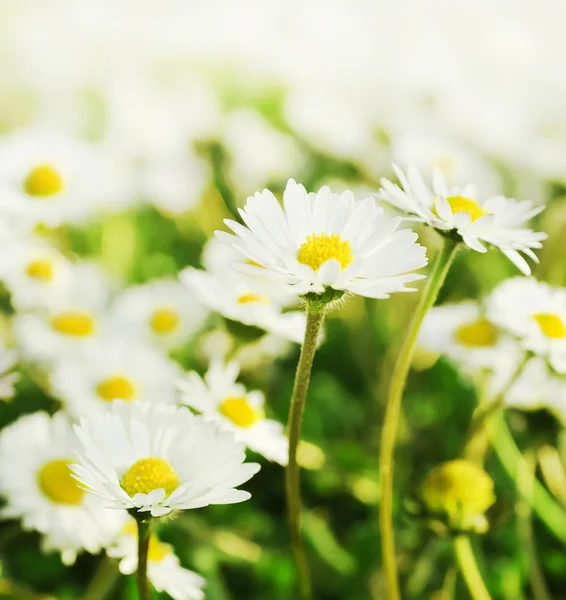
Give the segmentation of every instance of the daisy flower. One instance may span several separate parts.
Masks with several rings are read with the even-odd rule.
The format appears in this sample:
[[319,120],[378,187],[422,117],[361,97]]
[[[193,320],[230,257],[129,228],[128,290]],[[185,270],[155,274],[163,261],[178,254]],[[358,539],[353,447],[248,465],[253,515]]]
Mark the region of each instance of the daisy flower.
[[128,188],[121,169],[98,148],[75,139],[43,131],[25,130],[6,135],[0,142],[0,205],[4,211],[30,223],[40,223],[52,227],[67,223],[82,222],[100,210],[114,208],[129,200]]
[[85,550],[95,554],[115,537],[123,522],[118,513],[104,508],[98,499],[82,490],[72,476],[69,465],[74,462],[76,440],[70,424],[64,414],[58,412],[53,418],[43,411],[22,417],[0,433],[0,492],[7,501],[1,512],[2,518],[21,518],[23,529],[36,530],[42,534],[42,547],[44,551],[60,550],[64,564],[72,564],[80,551]]
[[264,410],[265,398],[261,391],[248,391],[243,384],[237,382],[240,366],[235,360],[225,364],[221,359],[214,359],[211,363],[207,374],[202,378],[195,372],[188,373],[178,384],[181,395],[181,402],[202,414],[203,416],[220,424],[223,429],[232,432],[236,438],[252,450],[283,465],[287,464],[288,454],[288,441],[285,435],[283,424],[266,418]]
[[505,281],[494,290],[487,301],[488,316],[496,324],[518,338],[526,349],[547,358],[551,366],[559,373],[566,373],[566,289],[555,287],[532,278],[517,277]]
[[418,339],[420,346],[427,350],[431,350],[445,355],[469,376],[475,377],[482,372],[491,372],[490,385],[491,393],[495,394],[508,380],[518,365],[524,353],[516,341],[487,319],[481,306],[475,301],[466,301],[459,303],[434,307],[428,311],[423,322]]
[[244,445],[236,441],[231,433],[222,431],[218,426],[192,414],[188,409],[138,403],[128,404],[115,400],[110,409],[82,419],[75,428],[79,441],[77,454],[79,464],[72,467],[77,479],[86,490],[103,499],[105,505],[111,508],[150,513],[154,517],[164,516],[174,510],[194,509],[214,504],[232,504],[250,499],[250,493],[234,489],[250,479],[260,468],[257,463],[245,463]]
[[535,207],[531,201],[518,202],[503,196],[480,197],[473,186],[449,187],[442,172],[437,168],[434,173],[432,189],[425,183],[416,168],[409,167],[406,174],[397,166],[392,165],[401,185],[394,184],[383,177],[379,197],[401,210],[413,216],[412,220],[426,223],[444,233],[455,232],[469,248],[479,252],[487,252],[484,242],[496,246],[525,274],[530,274],[530,268],[521,253],[538,262],[533,250],[542,247],[541,241],[548,236],[544,233],[538,233],[523,227],[529,220],[543,210],[543,206]]
[[[148,579],[158,592],[165,592],[175,600],[203,600],[205,596],[203,590],[206,582],[201,576],[181,566],[172,546],[159,540],[153,532],[149,541],[147,571]],[[129,575],[135,573],[138,564],[137,547],[137,525],[131,518],[106,551],[109,557],[119,559],[119,569],[122,574]]]
[[50,381],[52,394],[64,401],[66,410],[75,418],[106,408],[115,398],[128,402],[138,401],[157,402],[165,404],[176,404],[175,384],[180,373],[177,365],[151,346],[129,338],[107,337],[56,361],[50,375]]
[[283,208],[268,189],[249,198],[244,209],[239,211],[245,225],[229,220],[224,221],[235,235],[217,231],[219,238],[242,253],[250,262],[240,268],[247,273],[292,285],[296,294],[321,294],[329,288],[339,293],[350,292],[374,298],[388,298],[392,292],[413,291],[405,285],[424,277],[411,272],[426,265],[425,249],[416,243],[417,235],[409,230],[399,230],[400,218],[388,218],[371,197],[357,203],[349,190],[340,194],[332,193],[328,187],[322,187],[318,193],[307,193],[304,187],[290,179],[283,196]]
[[164,348],[176,348],[188,341],[203,324],[207,311],[190,290],[180,282],[172,279],[154,280],[146,284],[130,287],[120,294],[113,303],[112,314],[121,324],[133,334]]

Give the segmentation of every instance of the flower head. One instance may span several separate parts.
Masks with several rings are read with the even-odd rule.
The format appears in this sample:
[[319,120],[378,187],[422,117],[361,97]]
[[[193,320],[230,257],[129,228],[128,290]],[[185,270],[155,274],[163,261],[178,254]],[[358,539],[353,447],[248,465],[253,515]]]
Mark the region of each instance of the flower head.
[[245,225],[229,220],[225,222],[235,235],[217,232],[219,238],[235,248],[248,259],[248,263],[240,268],[247,273],[291,285],[297,295],[321,294],[330,289],[340,293],[350,292],[374,298],[387,298],[393,292],[410,291],[406,284],[424,277],[411,272],[426,265],[425,249],[416,243],[417,236],[411,230],[398,230],[400,219],[388,219],[372,197],[358,202],[350,191],[335,195],[325,186],[317,193],[307,193],[304,187],[290,179],[284,193],[282,207],[270,191],[266,190],[249,198],[245,207],[240,213]]
[[406,174],[394,164],[395,172],[401,185],[394,184],[385,178],[381,180],[382,187],[379,197],[412,216],[412,220],[421,221],[443,232],[455,232],[468,247],[479,252],[487,252],[484,242],[499,247],[506,256],[525,274],[530,274],[530,267],[521,254],[522,253],[537,262],[536,256],[532,251],[542,247],[541,241],[548,237],[545,233],[533,231],[523,227],[529,220],[543,210],[542,206],[535,207],[531,201],[518,202],[503,196],[480,198],[472,185],[459,188],[449,188],[440,169],[435,169],[432,188],[427,185],[414,167],[409,167]]
[[288,441],[285,435],[283,426],[279,422],[265,418],[264,407],[265,399],[261,391],[248,391],[245,386],[237,382],[240,367],[234,360],[225,365],[221,359],[212,361],[208,371],[203,379],[195,372],[188,373],[179,383],[182,403],[198,411],[204,416],[217,422],[225,429],[231,432],[249,448],[263,455],[267,458],[285,465],[287,461]]
[[115,400],[109,411],[94,414],[89,418],[83,418],[75,429],[81,445],[77,453],[79,464],[72,467],[77,479],[86,490],[102,498],[109,508],[124,508],[132,511],[149,512],[155,517],[166,515],[172,511],[198,508],[212,504],[229,504],[248,500],[250,493],[234,489],[249,479],[260,469],[256,463],[244,463],[245,455],[243,445],[237,442],[232,435],[201,417],[195,417],[187,409],[142,403],[128,404]]

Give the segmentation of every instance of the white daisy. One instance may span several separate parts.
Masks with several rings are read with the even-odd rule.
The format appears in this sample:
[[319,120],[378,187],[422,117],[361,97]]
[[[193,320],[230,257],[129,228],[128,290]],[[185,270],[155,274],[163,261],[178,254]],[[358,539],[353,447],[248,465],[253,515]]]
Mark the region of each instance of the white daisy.
[[259,469],[259,464],[245,462],[244,446],[236,441],[232,434],[220,430],[219,426],[191,414],[188,409],[141,403],[126,404],[115,400],[110,409],[82,419],[75,429],[81,445],[77,453],[80,465],[74,465],[73,470],[81,484],[90,492],[102,498],[109,508],[124,508],[131,511],[148,512],[155,517],[163,516],[174,510],[194,509],[214,504],[229,504],[248,500],[251,494],[234,488],[250,479]]
[[0,205],[8,214],[12,214],[27,222],[56,226],[66,223],[80,222],[104,209],[114,209],[129,200],[127,184],[118,165],[107,157],[101,149],[75,139],[43,131],[25,130],[7,134],[0,142]]
[[[205,596],[202,588],[206,585],[206,581],[199,575],[181,566],[172,546],[159,540],[156,534],[152,533],[149,542],[147,571],[148,579],[158,592],[165,592],[175,600],[203,600]],[[137,527],[135,522],[132,518],[121,531],[114,541],[107,549],[108,556],[119,560],[119,569],[121,573],[126,575],[133,574],[137,569],[138,558],[137,553]]]
[[566,289],[551,286],[532,278],[517,277],[505,281],[494,290],[487,301],[488,317],[499,326],[519,338],[526,349],[547,358],[551,366],[559,373],[566,373]]
[[195,372],[188,373],[178,384],[181,395],[181,402],[201,413],[203,416],[219,423],[223,429],[230,431],[250,449],[283,465],[287,465],[288,453],[288,441],[285,435],[283,424],[266,418],[264,410],[265,398],[261,391],[248,391],[243,384],[236,382],[241,368],[235,360],[226,364],[220,359],[214,359],[211,363],[207,374],[202,378]]
[[389,219],[371,196],[360,202],[356,202],[352,193],[334,194],[325,186],[317,193],[307,193],[304,187],[290,179],[284,193],[282,208],[273,194],[267,190],[250,197],[240,214],[246,225],[230,220],[224,221],[236,235],[217,232],[219,238],[237,249],[253,263],[241,267],[245,272],[294,285],[296,294],[321,293],[328,288],[341,292],[347,291],[374,298],[388,298],[392,292],[411,291],[406,284],[424,277],[411,272],[426,265],[425,249],[416,243],[417,235],[409,230],[398,230],[401,218]]
[[188,341],[203,324],[207,311],[190,290],[180,282],[172,279],[153,280],[148,283],[128,288],[117,297],[113,304],[112,315],[126,328],[134,334],[165,348],[176,348]]
[[94,411],[107,408],[115,398],[127,402],[138,401],[157,402],[165,404],[176,404],[175,384],[180,373],[177,365],[151,346],[126,337],[105,337],[78,351],[69,356],[63,357],[56,362],[50,374],[50,381],[52,394],[64,401],[65,407],[74,418],[90,414]]
[[188,286],[209,309],[222,315],[227,320],[240,322],[246,325],[256,327],[284,338],[299,343],[303,340],[306,322],[305,315],[300,311],[283,312],[283,307],[278,297],[274,298],[264,286],[259,289],[248,275],[235,273],[228,277],[189,267],[180,272],[180,280]]
[[56,550],[61,552],[63,563],[72,564],[81,550],[96,553],[113,538],[120,529],[122,521],[118,512],[105,509],[97,498],[80,489],[71,474],[69,464],[73,463],[76,438],[65,415],[58,413],[53,417],[43,412],[26,415],[7,427],[0,433],[0,493],[6,498],[6,504],[1,512],[2,518],[20,518],[24,529],[38,531],[43,534],[42,547],[44,551]]
[[531,201],[518,202],[503,196],[493,196],[480,199],[474,187],[470,185],[458,188],[448,186],[442,173],[438,168],[434,172],[432,189],[426,185],[416,168],[409,166],[406,176],[398,166],[392,165],[401,185],[394,184],[383,178],[379,197],[405,212],[413,216],[411,220],[424,222],[443,232],[456,232],[467,246],[479,252],[487,252],[484,243],[496,245],[525,274],[530,274],[530,267],[520,252],[538,262],[532,249],[542,248],[541,242],[548,236],[544,233],[537,233],[522,226],[543,209],[543,205],[535,207]]

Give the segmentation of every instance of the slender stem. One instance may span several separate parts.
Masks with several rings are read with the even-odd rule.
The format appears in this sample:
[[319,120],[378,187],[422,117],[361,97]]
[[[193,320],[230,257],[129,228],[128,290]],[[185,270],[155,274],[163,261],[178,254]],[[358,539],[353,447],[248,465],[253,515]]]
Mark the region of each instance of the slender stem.
[[411,321],[392,376],[382,431],[380,457],[380,492],[381,496],[380,515],[381,546],[387,586],[388,600],[400,600],[400,594],[396,561],[393,518],[393,460],[401,407],[401,400],[420,328],[427,311],[431,308],[442,286],[458,247],[458,243],[446,237],[443,245],[435,257],[435,261],[425,289],[422,294]]
[[316,311],[308,307],[307,314],[306,330],[296,373],[288,420],[289,448],[288,463],[285,474],[287,508],[292,551],[296,569],[300,600],[308,600],[312,598],[308,566],[301,536],[301,506],[300,469],[297,462],[297,450],[301,435],[301,425],[314,357],[316,350],[318,337],[324,318],[324,311]]
[[108,597],[116,584],[119,574],[115,564],[108,556],[103,556],[100,561],[99,565],[83,596],[83,600],[102,600]]
[[[495,421],[492,430],[492,445],[502,465],[510,478],[515,481],[523,477],[528,466],[513,438],[502,413]],[[533,509],[551,532],[564,543],[566,543],[566,513],[539,481],[535,480],[533,484],[531,499]]]
[[149,544],[150,540],[151,522],[149,519],[141,518],[137,518],[138,532],[138,563],[136,577],[140,600],[152,600],[152,597],[147,576],[147,568]]
[[469,537],[465,536],[457,536],[454,541],[455,552],[458,564],[467,586],[469,592],[473,600],[491,600],[491,597],[486,587],[476,562],[475,557],[470,542]]

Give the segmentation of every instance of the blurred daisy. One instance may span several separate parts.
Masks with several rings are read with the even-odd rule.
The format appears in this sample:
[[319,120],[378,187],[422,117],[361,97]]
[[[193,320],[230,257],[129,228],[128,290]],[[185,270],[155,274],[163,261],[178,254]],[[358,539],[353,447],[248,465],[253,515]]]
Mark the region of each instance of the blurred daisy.
[[288,458],[288,441],[285,435],[283,424],[266,418],[264,410],[265,398],[261,391],[248,391],[242,383],[237,383],[240,367],[236,360],[226,364],[221,360],[212,360],[207,374],[202,378],[195,372],[188,373],[179,383],[182,403],[200,412],[203,416],[219,423],[223,429],[230,431],[250,449],[285,466]]
[[526,349],[547,358],[551,366],[559,373],[566,373],[566,289],[551,286],[532,278],[517,277],[505,281],[496,288],[487,300],[488,316],[496,324],[520,339]]
[[267,190],[250,197],[240,214],[246,226],[231,220],[224,221],[235,235],[217,231],[218,238],[237,249],[251,262],[241,268],[247,273],[293,285],[296,294],[321,293],[327,288],[382,299],[394,292],[413,291],[406,284],[424,277],[411,272],[426,265],[425,249],[416,243],[417,235],[409,230],[398,230],[401,218],[392,219],[385,217],[383,209],[377,206],[374,199],[370,197],[361,202],[356,202],[351,191],[335,195],[325,186],[317,193],[307,193],[304,187],[290,180],[284,193],[282,208],[273,194]]
[[10,372],[15,366],[19,357],[16,352],[12,350],[8,350],[0,341],[0,400],[7,400],[13,397],[15,393],[14,385],[19,379],[19,373]]
[[[172,546],[161,541],[152,532],[149,543],[147,573],[149,580],[158,592],[165,592],[175,600],[204,600],[203,588],[206,582],[201,576],[181,566],[178,558],[175,554]],[[114,541],[107,549],[108,556],[119,560],[119,569],[122,574],[129,575],[134,573],[137,569],[137,527],[135,522],[132,518],[122,530]]]
[[114,209],[129,200],[125,181],[121,169],[98,148],[75,139],[41,131],[25,130],[6,135],[0,142],[0,207],[9,214],[13,214],[27,222],[44,224],[53,227],[66,223],[80,222],[105,209]]
[[432,188],[426,185],[416,168],[409,167],[406,175],[398,166],[392,165],[400,182],[400,186],[392,183],[386,179],[381,180],[382,188],[378,197],[413,216],[411,220],[424,222],[443,232],[455,231],[467,246],[479,252],[487,252],[484,242],[495,245],[525,274],[530,274],[530,268],[521,253],[538,262],[533,250],[542,247],[541,241],[548,236],[544,233],[537,233],[522,227],[529,220],[543,210],[543,206],[535,207],[531,201],[518,202],[503,196],[494,196],[480,199],[474,187],[469,185],[461,188],[449,187],[442,172],[438,168],[434,172],[434,179]]
[[103,312],[108,300],[109,290],[103,274],[93,265],[84,264],[74,268],[70,283],[57,294],[49,297],[45,307],[35,312],[17,314],[13,321],[14,333],[19,348],[26,359],[41,362],[49,362],[61,356],[70,354],[92,342],[109,329],[109,320]]
[[425,317],[419,336],[419,343],[422,348],[444,354],[469,376],[476,377],[479,373],[487,371],[494,373],[494,377],[490,379],[492,395],[506,382],[519,363],[524,353],[514,339],[500,330],[487,319],[480,305],[472,300],[455,304],[448,304],[432,308]]
[[98,498],[84,492],[73,478],[69,466],[74,460],[76,440],[70,424],[61,412],[52,417],[46,413],[40,412],[22,417],[0,433],[0,491],[7,501],[1,512],[2,518],[20,518],[24,529],[39,531],[42,535],[42,547],[44,551],[60,550],[64,564],[72,564],[80,550],[96,553],[116,535],[122,523],[118,513],[103,508]]
[[230,504],[248,500],[251,494],[234,488],[250,479],[259,469],[259,464],[245,462],[244,448],[230,433],[221,431],[218,425],[208,422],[202,417],[195,417],[188,409],[138,403],[130,404],[115,400],[109,410],[81,419],[80,426],[74,426],[80,443],[77,453],[79,464],[72,467],[80,483],[90,492],[102,498],[108,507],[146,512],[157,518],[175,510],[195,509],[213,504]]
[[107,408],[115,398],[127,402],[138,401],[157,402],[165,404],[176,404],[175,385],[180,372],[176,364],[151,347],[130,338],[106,337],[57,361],[50,374],[50,382],[53,395],[64,401],[65,407],[74,418],[90,414],[94,411]]
[[0,277],[10,292],[12,305],[19,310],[27,310],[44,306],[69,283],[73,273],[72,264],[56,250],[38,239],[24,239],[10,245],[9,251],[3,253],[0,257]]
[[146,339],[164,348],[176,348],[187,342],[203,324],[207,311],[190,290],[180,282],[172,279],[162,279],[126,289],[115,301],[112,308],[112,315],[126,328],[134,334]]

